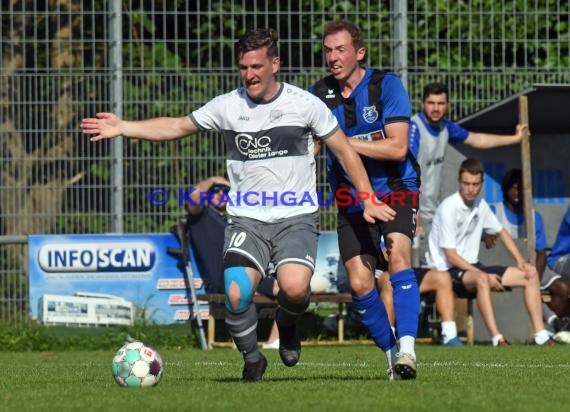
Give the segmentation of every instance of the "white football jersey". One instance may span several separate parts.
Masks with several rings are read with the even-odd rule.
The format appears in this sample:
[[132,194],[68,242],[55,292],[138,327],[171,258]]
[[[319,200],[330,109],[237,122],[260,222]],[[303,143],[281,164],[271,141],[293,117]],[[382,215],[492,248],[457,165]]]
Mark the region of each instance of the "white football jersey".
[[429,251],[426,257],[429,267],[444,270],[450,269],[451,265],[447,260],[444,249],[453,249],[471,265],[478,262],[480,244],[483,231],[494,233],[500,232],[503,228],[485,200],[478,197],[471,206],[466,206],[458,191],[448,197],[437,207],[432,227],[429,234]]
[[338,128],[338,122],[326,105],[315,96],[300,88],[281,82],[281,89],[275,98],[267,102],[257,103],[251,100],[243,87],[217,97],[190,114],[191,119],[202,130],[215,130],[222,133],[226,144],[228,177],[231,184],[227,209],[228,215],[248,217],[265,222],[272,222],[285,218],[318,211],[316,188],[316,164],[313,154],[313,135],[327,140]]

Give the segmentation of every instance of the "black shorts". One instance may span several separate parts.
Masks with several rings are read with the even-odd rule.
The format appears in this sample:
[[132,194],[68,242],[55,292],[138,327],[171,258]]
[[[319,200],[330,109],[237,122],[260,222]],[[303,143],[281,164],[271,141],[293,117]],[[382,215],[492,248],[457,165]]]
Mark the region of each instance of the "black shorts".
[[[427,273],[434,269],[428,268],[420,267],[418,268],[413,268],[415,275],[418,287],[420,287],[422,281]],[[426,304],[430,304],[430,305],[435,303],[435,299],[436,293],[435,291],[425,292],[420,294],[420,299]]]
[[428,272],[433,269],[427,268],[422,268],[413,268],[418,286],[420,285],[423,279],[427,273]]
[[[469,298],[471,299],[476,298],[476,292],[471,292],[466,289],[463,283],[462,276],[468,271],[466,270],[455,267],[448,269],[452,279],[453,290],[458,297],[463,298]],[[503,266],[485,266],[479,263],[475,263],[474,266],[483,271],[487,273],[497,274],[501,278],[507,270],[507,267]]]
[[417,207],[415,207],[410,204],[401,205],[397,202],[389,206],[396,211],[397,215],[394,220],[387,222],[377,222],[371,225],[363,218],[362,213],[344,214],[338,214],[337,230],[339,242],[339,248],[340,254],[344,262],[355,256],[366,255],[375,256],[381,262],[385,262],[379,250],[381,238],[390,233],[401,233],[408,236],[412,241],[415,235],[415,228]]

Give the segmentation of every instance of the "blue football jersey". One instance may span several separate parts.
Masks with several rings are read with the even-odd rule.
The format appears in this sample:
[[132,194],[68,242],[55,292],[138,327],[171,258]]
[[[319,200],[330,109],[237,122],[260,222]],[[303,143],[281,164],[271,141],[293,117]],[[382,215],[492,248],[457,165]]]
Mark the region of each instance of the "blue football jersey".
[[[327,104],[337,119],[341,128],[348,137],[371,141],[385,139],[384,126],[391,123],[400,122],[410,123],[411,108],[409,98],[399,77],[393,73],[368,68],[363,79],[348,98],[342,98],[337,80],[330,76],[311,86],[310,91],[316,95]],[[413,156],[409,153],[404,161],[383,161],[361,156],[363,162],[374,190],[388,196],[391,192],[418,191],[419,187],[419,168]],[[362,205],[354,202],[356,189],[334,155],[327,150],[327,172],[332,190],[344,189],[348,196],[349,190],[353,201],[341,210],[346,213],[362,212]],[[380,200],[385,200],[382,196],[378,196]]]
[[558,233],[551,252],[547,259],[548,266],[552,269],[560,258],[570,253],[570,206],[566,212],[563,218],[559,228]]

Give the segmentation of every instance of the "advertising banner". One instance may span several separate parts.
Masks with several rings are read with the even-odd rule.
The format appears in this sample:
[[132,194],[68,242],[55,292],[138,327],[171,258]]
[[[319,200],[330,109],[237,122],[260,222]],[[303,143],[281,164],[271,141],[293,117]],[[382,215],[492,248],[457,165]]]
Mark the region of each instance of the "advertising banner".
[[[169,248],[179,249],[180,245],[173,234],[143,234],[121,235],[109,234],[105,235],[29,235],[29,285],[31,317],[45,324],[79,326],[130,325],[142,319],[159,324],[168,324],[188,321],[191,311],[190,292],[186,286],[186,272],[180,259],[167,252]],[[315,273],[312,284],[314,291],[335,292],[338,257],[337,237],[335,232],[323,232],[320,237]],[[191,258],[191,276],[197,295],[205,293],[202,280],[197,268]],[[208,316],[208,304],[203,303],[199,306],[202,319]]]

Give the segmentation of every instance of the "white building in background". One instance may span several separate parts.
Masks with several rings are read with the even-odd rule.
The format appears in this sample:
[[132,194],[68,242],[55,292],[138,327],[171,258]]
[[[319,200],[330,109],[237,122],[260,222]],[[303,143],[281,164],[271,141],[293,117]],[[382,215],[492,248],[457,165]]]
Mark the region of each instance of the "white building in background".
[[38,302],[38,318],[44,325],[59,325],[92,327],[103,326],[124,325],[128,326],[132,325],[135,315],[135,309],[133,303],[125,300],[117,296],[106,294],[86,292],[76,292],[73,296],[65,295],[53,295],[45,294],[41,296]]

